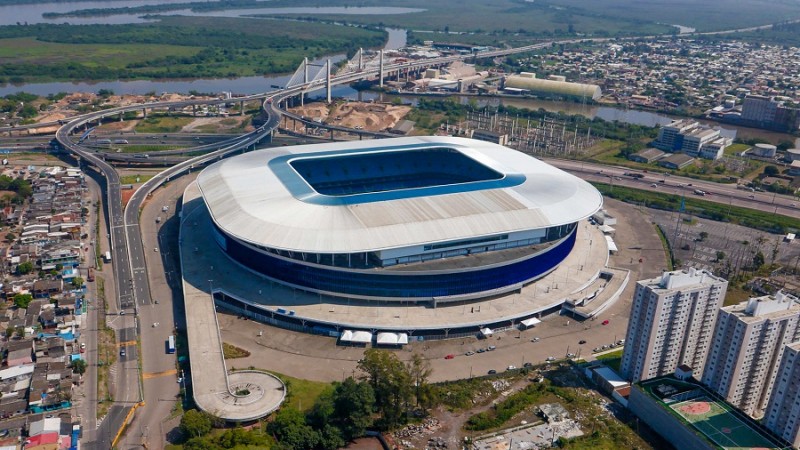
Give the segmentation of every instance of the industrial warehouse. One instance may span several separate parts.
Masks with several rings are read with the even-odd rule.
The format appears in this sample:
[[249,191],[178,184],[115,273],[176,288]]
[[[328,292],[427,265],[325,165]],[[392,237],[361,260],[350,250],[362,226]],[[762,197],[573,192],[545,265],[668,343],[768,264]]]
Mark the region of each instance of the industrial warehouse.
[[[608,295],[620,290],[627,276],[605,268],[609,251],[604,235],[585,221],[602,207],[602,195],[588,183],[525,154],[489,142],[447,137],[409,137],[371,141],[282,147],[256,151],[222,161],[204,170],[184,194],[185,212],[197,226],[182,228],[182,247],[188,248],[192,261],[184,268],[188,283],[204,291],[205,278],[217,305],[271,324],[345,339],[371,341],[382,331],[396,336],[392,343],[401,345],[411,334],[444,337],[481,333],[521,324],[534,324],[542,314],[559,310],[569,298],[580,308],[580,297],[594,299],[608,285]],[[554,292],[561,283],[561,294]]]

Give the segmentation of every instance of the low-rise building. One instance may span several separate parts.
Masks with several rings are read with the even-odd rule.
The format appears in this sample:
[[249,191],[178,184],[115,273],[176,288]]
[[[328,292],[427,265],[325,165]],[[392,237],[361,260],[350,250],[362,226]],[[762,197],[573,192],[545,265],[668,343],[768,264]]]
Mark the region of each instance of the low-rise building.
[[695,158],[685,154],[675,153],[677,154],[672,154],[658,161],[658,165],[668,169],[674,170],[678,170],[688,166],[694,162]]
[[647,148],[636,153],[629,155],[628,158],[629,160],[642,163],[651,163],[658,160],[666,154],[664,152],[658,149],[654,148]]

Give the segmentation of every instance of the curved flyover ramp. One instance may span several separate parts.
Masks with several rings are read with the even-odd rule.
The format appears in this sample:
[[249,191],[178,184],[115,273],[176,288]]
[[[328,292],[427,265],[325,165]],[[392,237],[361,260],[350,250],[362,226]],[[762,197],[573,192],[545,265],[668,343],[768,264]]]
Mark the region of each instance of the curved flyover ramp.
[[[190,359],[194,400],[201,410],[230,422],[244,422],[259,419],[276,410],[285,399],[286,387],[277,377],[268,373],[252,370],[228,373],[224,358],[214,302],[212,297],[213,269],[184,264],[184,258],[192,258],[193,249],[181,239],[180,249],[189,354]],[[202,202],[188,202],[193,198],[199,197],[199,191],[193,182],[184,193],[181,229],[192,226],[192,220],[197,207],[205,207]]]

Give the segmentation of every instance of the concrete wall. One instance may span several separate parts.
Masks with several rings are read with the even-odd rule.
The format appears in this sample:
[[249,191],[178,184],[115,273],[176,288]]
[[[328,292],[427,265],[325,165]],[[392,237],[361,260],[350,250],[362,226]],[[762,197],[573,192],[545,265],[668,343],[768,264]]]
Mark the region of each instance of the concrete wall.
[[635,385],[631,389],[631,393],[628,400],[628,407],[632,412],[678,449],[709,450],[717,450],[706,439],[700,436],[692,429],[685,425],[676,417],[666,410],[651,397],[642,391],[639,386]]

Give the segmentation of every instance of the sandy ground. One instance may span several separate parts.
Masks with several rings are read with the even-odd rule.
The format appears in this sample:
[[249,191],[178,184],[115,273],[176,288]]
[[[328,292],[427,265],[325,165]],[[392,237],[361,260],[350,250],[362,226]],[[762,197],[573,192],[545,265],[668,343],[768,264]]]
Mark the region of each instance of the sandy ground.
[[[181,132],[189,133],[196,132],[208,132],[208,130],[198,129],[201,127],[210,125],[216,127],[216,132],[224,132],[239,127],[244,120],[249,119],[249,116],[231,116],[227,117],[203,117],[197,118],[187,125],[182,128]],[[223,120],[229,122],[234,119],[236,122],[228,125],[222,123]]]
[[394,126],[407,115],[411,108],[410,106],[385,104],[381,103],[339,102],[329,106],[323,103],[317,102],[290,109],[293,113],[313,119],[321,119],[325,123],[338,125],[351,128],[361,126],[370,131],[383,131]]

